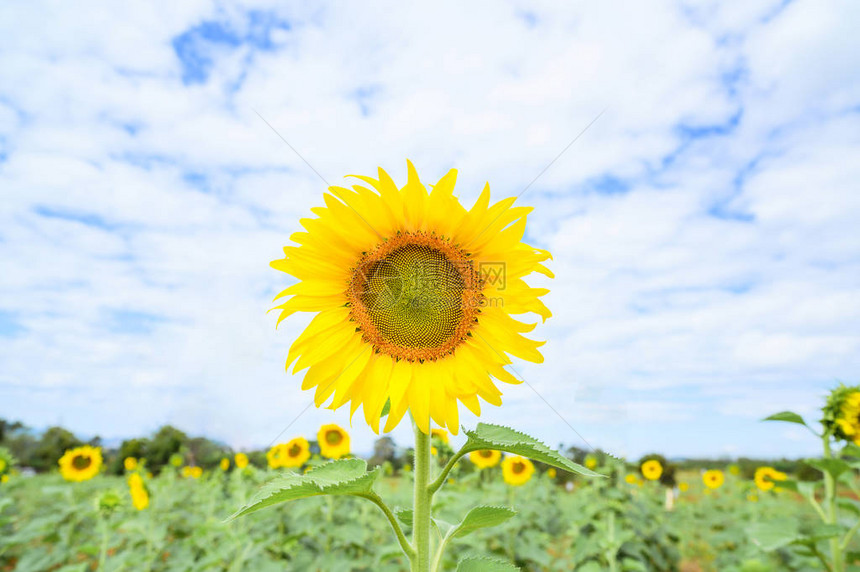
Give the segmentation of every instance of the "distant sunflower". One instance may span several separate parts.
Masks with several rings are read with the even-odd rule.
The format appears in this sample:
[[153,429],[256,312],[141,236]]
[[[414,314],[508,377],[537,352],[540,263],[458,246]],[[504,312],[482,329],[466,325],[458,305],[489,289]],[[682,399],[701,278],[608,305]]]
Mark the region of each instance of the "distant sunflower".
[[754,477],[754,482],[759,489],[763,491],[768,491],[774,489],[776,483],[787,479],[787,474],[768,466],[763,466],[756,469]]
[[598,463],[597,458],[593,455],[587,455],[584,460],[584,465],[589,469],[593,469],[597,467]]
[[126,457],[124,460],[124,467],[126,471],[133,471],[138,467],[138,462],[136,458],[132,457]]
[[547,471],[547,476],[551,479],[555,479],[557,476],[557,471],[556,469],[551,467]]
[[238,469],[243,469],[247,467],[249,462],[248,456],[244,453],[240,452],[235,454],[234,459],[235,464]]
[[302,437],[297,437],[286,443],[277,444],[270,448],[266,456],[270,468],[294,468],[302,466],[310,457],[310,449],[308,441]]
[[328,424],[323,426],[319,429],[317,437],[321,455],[327,458],[338,459],[347,455],[350,453],[350,438],[348,433],[342,428],[335,424]]
[[103,461],[101,449],[97,447],[86,446],[82,446],[65,451],[64,455],[58,461],[60,472],[64,479],[77,482],[88,480],[96,476],[102,467]]
[[713,469],[704,472],[702,478],[705,485],[707,487],[710,489],[716,489],[723,485],[725,478],[724,474],[721,470]]
[[678,485],[679,491],[682,492],[687,492],[689,489],[689,484],[686,482],[681,481]]
[[529,481],[535,470],[534,466],[531,461],[527,458],[519,456],[506,456],[502,463],[502,469],[504,481],[510,485],[515,486],[519,486]]
[[230,465],[230,460],[225,457],[221,459],[220,464],[220,469],[225,472],[229,469]]
[[529,287],[523,279],[535,271],[552,278],[552,273],[541,264],[552,255],[522,242],[529,207],[513,207],[515,197],[490,205],[489,185],[485,187],[474,206],[468,211],[453,194],[457,171],[451,169],[429,192],[409,162],[407,184],[399,189],[387,173],[379,168],[379,179],[357,177],[369,186],[331,187],[324,197],[325,207],[311,209],[317,217],[300,220],[306,231],[290,236],[299,245],[284,247],[285,258],[273,261],[270,265],[299,279],[275,298],[289,297],[275,309],[281,310],[278,322],[299,311],[317,314],[289,350],[286,366],[296,372],[307,369],[301,389],[316,388],[315,402],[318,407],[329,401],[333,410],[349,402],[351,415],[362,405],[366,421],[376,433],[386,400],[391,405],[384,431],[391,431],[409,410],[419,428],[428,435],[431,421],[456,434],[459,423],[458,402],[479,416],[479,397],[494,405],[501,405],[501,393],[492,379],[515,384],[521,382],[506,370],[510,355],[533,362],[544,361],[538,349],[543,343],[522,336],[537,325],[521,322],[510,316],[532,312],[545,320],[552,314],[540,300],[549,290]]
[[635,485],[640,484],[639,478],[633,473],[628,473],[625,477],[625,482],[631,485]]
[[657,459],[651,459],[642,463],[640,470],[644,478],[652,481],[660,479],[663,473],[663,466]]
[[435,429],[431,429],[431,437],[436,437],[446,444],[449,444],[449,436],[448,432],[443,429],[439,429],[433,428]]
[[498,465],[501,459],[501,452],[497,450],[483,449],[484,450],[479,450],[469,453],[469,460],[479,468],[481,469],[494,467],[494,466]]
[[198,466],[184,466],[181,471],[181,475],[186,478],[190,478],[197,479],[201,477],[203,472],[202,468]]
[[149,505],[150,500],[148,492],[144,484],[143,479],[139,473],[134,473],[129,476],[128,482],[130,495],[132,499],[132,504],[138,511],[146,509]]

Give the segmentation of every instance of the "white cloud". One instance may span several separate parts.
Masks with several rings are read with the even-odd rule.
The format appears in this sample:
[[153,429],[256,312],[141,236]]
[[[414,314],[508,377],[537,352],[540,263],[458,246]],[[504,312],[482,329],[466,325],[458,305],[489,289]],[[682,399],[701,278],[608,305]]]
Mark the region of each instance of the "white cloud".
[[[592,444],[634,454],[660,449],[670,454],[719,454],[726,451],[791,454],[801,450],[754,420],[784,406],[811,410],[834,380],[856,381],[860,372],[860,251],[858,181],[858,41],[848,28],[858,8],[845,2],[708,2],[530,6],[491,4],[407,6],[396,3],[315,8],[182,2],[134,7],[5,5],[0,9],[0,236],[0,310],[23,329],[0,344],[0,415],[42,425],[60,420],[76,430],[113,436],[134,434],[168,421],[242,445],[264,445],[303,410],[310,398],[281,368],[287,345],[302,327],[293,319],[274,334],[267,304],[286,280],[267,267],[326,186],[257,115],[257,111],[330,183],[383,165],[402,181],[405,157],[413,158],[428,180],[458,166],[460,194],[468,204],[488,179],[497,197],[518,194],[603,108],[607,111],[521,198],[535,208],[529,239],[554,251],[556,278],[548,301],[556,316],[537,332],[548,339],[545,365],[516,367],[565,419],[560,419],[525,386],[506,388],[506,407],[486,410],[486,419],[517,425],[553,443],[581,444],[570,423]],[[207,20],[219,26],[191,42],[207,65],[205,82],[183,85],[183,66],[170,42]],[[251,10],[283,22],[263,40],[236,41],[260,30]],[[308,433],[331,414],[311,408],[289,430]],[[372,434],[356,424],[356,446],[368,450]],[[693,421],[708,435],[677,430]],[[752,430],[765,435],[757,446],[747,442]]]

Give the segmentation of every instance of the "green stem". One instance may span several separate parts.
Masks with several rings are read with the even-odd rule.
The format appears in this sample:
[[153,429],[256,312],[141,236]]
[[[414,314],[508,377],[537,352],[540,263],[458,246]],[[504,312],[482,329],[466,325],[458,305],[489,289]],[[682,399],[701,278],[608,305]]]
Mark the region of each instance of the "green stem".
[[[836,488],[834,480],[831,473],[824,471],[825,489],[825,498],[827,505],[827,522],[830,524],[837,524],[838,520],[836,498]],[[843,572],[842,551],[839,539],[835,537],[830,539],[830,548],[832,561],[832,570],[835,572]],[[822,438],[824,449],[824,457],[828,459],[832,458],[830,442],[830,436],[826,431]]]
[[100,518],[101,524],[101,529],[102,534],[99,558],[98,569],[100,571],[104,570],[106,560],[108,543],[108,529],[106,520],[103,516]]
[[402,549],[409,559],[413,560],[415,556],[415,551],[409,543],[404,534],[395,516],[389,508],[374,491],[368,494],[356,495],[371,501],[382,510],[389,522],[397,537],[399,543]]
[[413,548],[416,556],[412,559],[412,572],[430,572],[430,530],[432,493],[428,487],[430,463],[430,436],[423,433],[416,424],[414,428],[415,438],[414,461],[414,495],[413,518]]
[[438,490],[444,484],[449,473],[460,459],[471,451],[464,448],[459,451],[451,457],[442,470],[438,477],[428,486],[428,490],[431,495],[435,494]]

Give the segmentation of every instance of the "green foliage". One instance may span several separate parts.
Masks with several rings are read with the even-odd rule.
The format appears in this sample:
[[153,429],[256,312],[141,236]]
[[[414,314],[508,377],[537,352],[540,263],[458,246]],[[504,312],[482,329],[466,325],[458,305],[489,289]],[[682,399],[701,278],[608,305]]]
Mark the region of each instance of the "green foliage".
[[478,506],[471,509],[463,519],[453,530],[451,534],[452,537],[461,537],[480,529],[499,525],[516,515],[516,511],[507,507],[499,506]]
[[247,504],[230,516],[228,521],[236,518],[276,504],[308,497],[324,495],[367,495],[371,493],[373,484],[379,474],[379,469],[368,472],[366,461],[359,459],[340,459],[317,466],[303,475],[287,472],[268,483],[257,492]]
[[764,419],[764,421],[779,421],[795,423],[803,425],[807,425],[803,418],[799,414],[789,411],[784,411],[769,416]]
[[504,561],[483,557],[471,557],[463,560],[458,564],[457,572],[516,572],[521,569]]

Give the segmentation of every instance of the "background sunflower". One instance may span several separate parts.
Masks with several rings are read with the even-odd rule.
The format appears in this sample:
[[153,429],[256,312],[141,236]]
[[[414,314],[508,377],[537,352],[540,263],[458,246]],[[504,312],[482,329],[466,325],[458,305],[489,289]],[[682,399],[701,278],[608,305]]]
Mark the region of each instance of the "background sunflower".
[[100,447],[82,446],[68,450],[58,461],[60,472],[64,479],[78,482],[88,480],[97,475],[103,464],[103,460]]

